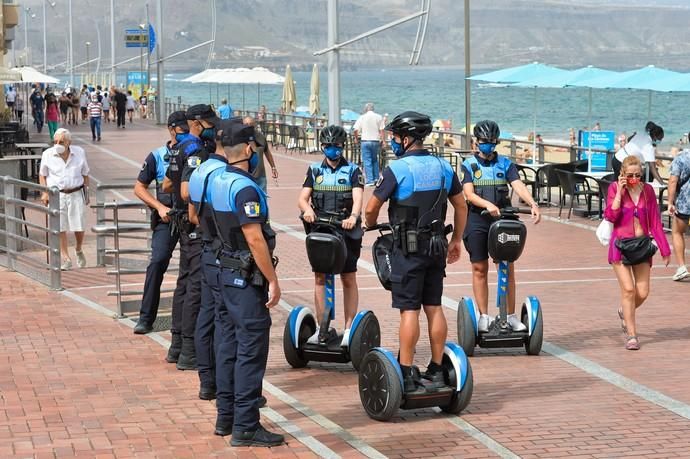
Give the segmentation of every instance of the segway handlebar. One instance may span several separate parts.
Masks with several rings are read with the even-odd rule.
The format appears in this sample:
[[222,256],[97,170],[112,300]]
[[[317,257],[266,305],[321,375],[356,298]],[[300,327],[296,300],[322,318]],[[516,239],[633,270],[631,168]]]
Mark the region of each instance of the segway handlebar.
[[365,233],[366,232],[370,231],[383,230],[393,230],[393,227],[389,224],[391,223],[382,223],[369,227],[364,228]]
[[[340,215],[317,215],[313,222],[310,224],[318,224],[327,225],[339,228],[341,227],[344,220],[340,218]],[[299,217],[303,222],[308,223],[304,219],[303,213]],[[359,222],[361,221],[358,217],[357,221]]]
[[[518,214],[525,214],[530,215],[532,210],[528,208],[512,207],[505,207],[499,209],[500,214],[497,218],[506,218],[517,217]],[[481,216],[491,216],[490,212],[486,209],[481,212]]]

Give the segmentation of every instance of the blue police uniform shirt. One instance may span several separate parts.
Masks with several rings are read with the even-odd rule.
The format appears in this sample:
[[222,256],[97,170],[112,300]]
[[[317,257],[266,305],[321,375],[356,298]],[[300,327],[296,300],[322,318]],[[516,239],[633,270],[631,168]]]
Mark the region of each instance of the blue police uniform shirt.
[[[342,171],[348,175],[348,182],[349,188],[364,188],[364,178],[361,170],[357,165],[350,163],[342,156],[334,168],[329,165],[326,159],[321,162],[314,162],[307,170],[303,187],[314,188],[315,182],[314,170],[321,171],[321,174],[325,176],[327,175],[337,177],[337,172]],[[344,183],[330,183],[326,186],[332,186],[343,185]],[[324,185],[329,179],[322,179]]]
[[233,212],[242,226],[249,224],[262,224],[268,222],[269,218],[266,195],[248,172],[233,166],[229,166],[213,181],[211,193],[211,203],[214,210],[221,213]]
[[[174,157],[178,168],[182,173],[183,181],[187,181],[194,168],[201,164],[204,152],[204,143],[200,138],[188,132],[176,145],[178,154]],[[169,168],[165,176],[174,181],[175,181],[174,171],[170,168]],[[187,172],[189,166],[193,166],[191,171]]]
[[[444,175],[446,177],[445,184],[449,198],[463,192],[457,175],[448,162],[440,158],[433,156],[426,150],[415,150],[406,153],[398,159],[390,163],[383,172],[376,185],[373,195],[382,202],[392,197],[398,200],[404,200],[408,198],[416,191],[439,190],[441,182],[438,168],[442,166]],[[429,181],[424,176],[424,172],[435,171]]]
[[[498,155],[491,161],[482,158],[476,153],[473,158],[474,158],[481,168],[495,168],[499,167],[506,170],[505,175],[505,181],[509,184],[516,180],[519,180],[519,174],[516,165],[510,161],[510,159],[506,157]],[[461,184],[473,183],[475,179],[481,179],[481,177],[475,177],[471,167],[471,161],[465,160],[462,165],[462,175]]]
[[[228,164],[227,159],[220,155],[214,153],[209,156],[209,159],[193,170],[189,180],[189,193],[190,199],[194,204],[198,204],[202,202],[202,196],[204,203],[211,203],[212,185],[216,178],[220,176],[225,170]],[[206,182],[206,191],[204,195],[204,185]]]
[[[166,175],[172,154],[170,147],[170,141],[166,145],[159,148],[150,153],[146,158],[138,175],[137,180],[146,186],[150,185],[153,181],[157,182],[160,187]],[[157,190],[157,199],[166,206],[171,206],[171,197],[169,193],[163,193],[162,190]]]

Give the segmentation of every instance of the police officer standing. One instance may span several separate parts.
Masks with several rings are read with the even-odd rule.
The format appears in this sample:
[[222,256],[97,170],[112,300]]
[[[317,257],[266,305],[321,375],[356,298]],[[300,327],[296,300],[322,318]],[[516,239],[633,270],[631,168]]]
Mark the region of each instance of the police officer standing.
[[214,326],[216,311],[220,310],[222,300],[218,283],[219,267],[217,263],[216,252],[220,249],[219,240],[214,247],[213,241],[217,239],[217,232],[212,218],[211,197],[211,189],[214,180],[224,172],[228,164],[221,141],[222,133],[226,131],[232,122],[228,120],[221,120],[216,131],[216,150],[198,167],[194,169],[189,180],[189,210],[190,220],[198,226],[203,246],[201,257],[201,268],[202,276],[201,305],[196,323],[195,338],[196,361],[200,380],[199,398],[205,400],[213,400],[216,396],[216,385],[214,343]]
[[[188,196],[188,180],[194,168],[201,164],[215,148],[215,126],[219,120],[211,106],[200,104],[189,107],[186,113],[189,130],[189,134],[179,142],[171,160],[164,183],[164,191],[173,191],[173,221],[180,234],[180,263],[178,279],[173,301],[172,323],[171,332],[182,334],[181,348],[177,353],[177,368],[181,370],[196,370],[196,363],[194,337],[196,322],[201,300],[201,253],[202,247],[200,235],[196,230],[195,225],[189,221],[187,202]],[[171,346],[169,353],[173,352],[174,348]]]
[[[480,314],[478,322],[478,331],[487,333],[490,323],[490,318],[488,314],[488,233],[494,217],[500,216],[500,207],[511,206],[508,184],[512,187],[521,199],[530,205],[535,224],[540,221],[540,212],[537,204],[519,177],[516,166],[506,157],[498,155],[496,149],[500,135],[500,129],[494,121],[485,120],[476,123],[474,130],[478,151],[474,156],[465,160],[462,165],[463,175],[462,182],[463,190],[469,204],[468,218],[463,237],[464,244],[469,254],[472,265],[472,274],[473,292]],[[507,300],[508,323],[514,331],[523,331],[527,328],[515,314],[515,279],[513,263],[508,266],[510,271]],[[491,216],[482,216],[481,212],[486,209]]]
[[220,285],[223,303],[216,325],[220,342],[216,345],[217,399],[218,414],[215,434],[222,435],[232,432],[231,446],[275,446],[284,443],[284,436],[266,431],[261,425],[259,411],[261,386],[267,362],[271,321],[270,309],[279,303],[281,293],[271,254],[275,246],[275,234],[270,227],[266,195],[254,181],[251,174],[258,164],[253,127],[233,123],[228,130],[223,130],[221,141],[230,167],[212,182],[211,197],[214,223],[221,248],[217,256],[220,264]]
[[[159,305],[161,285],[175,246],[179,237],[177,231],[171,231],[169,212],[172,206],[172,196],[162,190],[163,181],[174,149],[179,140],[187,135],[188,130],[185,112],[178,111],[170,114],[167,123],[170,139],[167,143],[149,154],[145,160],[134,187],[134,193],[140,199],[151,209],[151,227],[153,231],[151,246],[152,251],[150,261],[147,267],[139,319],[134,329],[134,334],[146,334],[152,331],[152,326],[156,318]],[[181,338],[179,334],[173,334],[173,347],[181,348]],[[156,198],[148,190],[149,184],[156,180]]]
[[[356,278],[357,263],[361,250],[363,232],[357,224],[360,218],[363,198],[364,177],[359,167],[355,164],[349,162],[341,155],[348,135],[341,126],[331,125],[321,130],[319,137],[321,148],[326,158],[322,161],[312,164],[308,169],[298,203],[305,222],[311,224],[319,217],[335,217],[342,220],[341,227],[347,249],[347,257],[340,277],[343,285],[345,328],[341,346],[348,346],[349,330],[357,311],[358,303],[358,290]],[[326,273],[315,273],[315,304],[318,322],[320,324],[324,313]],[[321,331],[318,325],[316,331],[307,341],[314,344],[318,342]],[[327,337],[329,330],[324,330],[323,337]]]
[[[413,364],[414,350],[419,337],[419,313],[422,305],[427,317],[432,357],[423,377],[433,383],[427,386],[443,386],[442,357],[447,334],[447,325],[441,304],[446,261],[451,264],[459,259],[461,251],[461,236],[466,222],[467,210],[458,177],[448,162],[432,155],[424,149],[423,140],[433,129],[429,116],[408,110],[395,117],[384,129],[391,132],[390,146],[397,158],[384,171],[366,208],[365,223],[368,228],[376,225],[381,205],[389,199],[389,221],[394,229],[394,246],[391,256],[392,306],[400,310],[400,323],[399,334],[400,344],[399,361],[403,375],[405,392],[412,392],[420,387],[420,375]],[[450,244],[445,237],[450,230],[445,224],[448,199],[454,209],[454,224]]]

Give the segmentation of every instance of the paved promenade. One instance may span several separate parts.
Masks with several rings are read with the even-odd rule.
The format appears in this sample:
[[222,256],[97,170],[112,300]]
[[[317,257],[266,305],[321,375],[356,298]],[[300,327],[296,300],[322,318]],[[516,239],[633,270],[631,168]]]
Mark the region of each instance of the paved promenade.
[[[141,336],[131,334],[132,320],[114,320],[115,300],[104,293],[113,289],[113,278],[95,265],[95,238],[89,234],[86,246],[89,268],[63,273],[64,291],[54,292],[18,274],[0,270],[0,458],[57,458],[356,457],[535,458],[690,457],[690,326],[688,309],[690,284],[670,281],[675,267],[662,267],[660,258],[652,271],[651,297],[637,314],[641,351],[626,351],[617,316],[618,285],[593,232],[596,222],[575,218],[570,222],[559,222],[550,208],[542,225],[528,225],[528,243],[518,266],[518,298],[536,294],[543,306],[545,338],[544,351],[539,357],[527,357],[522,349],[494,351],[478,350],[471,360],[475,381],[473,401],[461,416],[449,416],[432,409],[401,411],[388,424],[370,420],[360,405],[355,371],[348,365],[311,363],[305,370],[292,370],[283,358],[282,332],[289,309],[297,304],[311,304],[313,282],[305,252],[296,202],[306,168],[318,155],[276,154],[281,186],[269,186],[272,224],[278,233],[279,274],[284,299],[274,310],[270,355],[264,386],[269,406],[261,411],[267,429],[285,432],[289,444],[276,448],[230,448],[226,439],[213,435],[215,404],[197,399],[198,379],[195,373],[178,371],[164,360],[170,334],[165,332]],[[123,131],[105,124],[102,143],[93,144],[85,125],[76,129],[75,143],[85,147],[95,181],[133,181],[147,153],[166,139],[166,130],[144,122],[136,122]],[[372,269],[370,249],[375,235],[366,234],[359,271],[360,307],[374,310],[382,327],[382,345],[396,349],[398,317]],[[456,340],[455,315],[459,298],[471,294],[471,274],[466,252],[459,262],[448,267],[444,303],[449,325],[449,339]],[[428,342],[424,332],[417,349],[416,362],[424,366],[429,359]],[[132,276],[131,284],[143,283],[143,277]],[[335,324],[343,328],[340,309]]]

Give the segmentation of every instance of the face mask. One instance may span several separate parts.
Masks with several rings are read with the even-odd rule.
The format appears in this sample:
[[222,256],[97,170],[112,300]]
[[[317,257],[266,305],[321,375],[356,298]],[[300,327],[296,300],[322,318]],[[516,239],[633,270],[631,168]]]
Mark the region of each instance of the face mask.
[[396,157],[400,156],[404,153],[402,143],[400,143],[396,142],[394,138],[391,138],[390,141],[391,150],[392,150]]
[[182,142],[182,141],[187,135],[187,133],[177,133],[176,132],[175,137],[177,143]]
[[343,148],[335,145],[330,145],[323,148],[323,151],[325,155],[329,160],[333,160],[334,161],[340,158],[342,154]]
[[216,132],[215,127],[210,127],[212,128],[204,128],[200,135],[200,138],[206,140],[214,141],[215,140]]
[[490,155],[495,152],[494,151],[496,147],[497,144],[493,143],[479,143],[478,146],[479,151],[485,155]]
[[65,151],[65,146],[60,144],[55,144],[55,148],[57,153],[60,155],[62,155]]
[[627,185],[632,187],[633,186],[637,186],[641,181],[641,179],[637,177],[633,177],[631,178],[627,178]]

